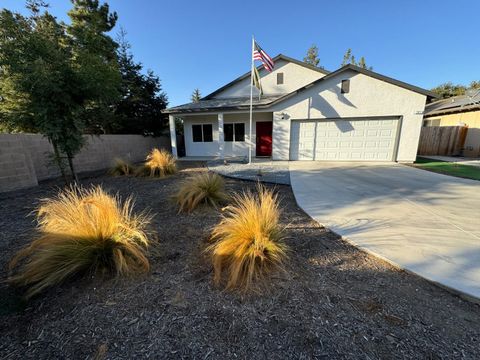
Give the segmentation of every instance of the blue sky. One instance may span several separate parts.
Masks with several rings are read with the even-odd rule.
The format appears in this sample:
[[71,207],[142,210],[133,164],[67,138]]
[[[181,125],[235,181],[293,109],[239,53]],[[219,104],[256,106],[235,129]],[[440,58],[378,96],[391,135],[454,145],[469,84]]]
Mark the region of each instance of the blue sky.
[[[292,1],[208,0],[200,1],[158,0],[109,0],[110,7],[120,15],[118,25],[125,28],[136,59],[155,72],[159,77],[172,105],[188,102],[193,89],[199,87],[203,96],[249,70],[251,38],[253,33],[262,47],[272,56],[281,53],[301,60],[311,43],[317,44],[322,65],[328,70],[338,69],[346,48],[352,48],[355,57],[365,56],[368,64],[378,72],[421,87],[430,88],[442,82],[468,83],[474,79],[479,80],[480,42],[478,36],[478,22],[480,11],[480,1],[476,0],[395,0]],[[66,0],[50,0],[50,11],[60,19],[68,20],[66,14],[71,4]],[[2,7],[23,12],[23,0],[0,0]]]

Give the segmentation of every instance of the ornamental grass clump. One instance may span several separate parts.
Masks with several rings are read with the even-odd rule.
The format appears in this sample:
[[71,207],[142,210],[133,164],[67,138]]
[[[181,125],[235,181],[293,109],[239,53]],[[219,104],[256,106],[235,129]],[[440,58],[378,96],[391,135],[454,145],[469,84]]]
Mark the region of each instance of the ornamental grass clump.
[[217,285],[225,279],[227,289],[238,289],[245,291],[253,288],[263,283],[267,275],[273,271],[283,269],[287,256],[287,248],[284,242],[283,228],[279,222],[280,211],[277,197],[271,190],[259,185],[257,193],[247,192],[233,196],[234,203],[226,208],[222,220],[214,228],[211,236],[213,244],[207,249],[211,254],[214,270],[214,280]]
[[177,169],[176,166],[176,161],[172,154],[167,151],[163,149],[160,150],[155,147],[148,155],[144,164],[144,165],[139,167],[136,173],[139,176],[164,177],[175,173]]
[[183,181],[174,197],[174,199],[178,206],[180,212],[192,212],[199,204],[204,204],[216,207],[227,200],[228,196],[225,190],[225,184],[222,177],[215,173],[208,172],[192,176]]
[[120,176],[131,175],[135,172],[134,166],[130,163],[120,158],[115,158],[113,167],[110,169],[109,173],[114,176]]
[[149,262],[146,256],[146,252],[149,242],[146,230],[151,218],[145,211],[134,215],[132,197],[122,203],[118,196],[110,196],[100,187],[86,188],[72,187],[59,193],[55,198],[45,199],[36,211],[38,223],[38,235],[29,246],[20,251],[10,263],[10,269],[18,271],[9,279],[14,284],[27,288],[26,297],[29,298],[52,286],[59,284],[77,274],[108,273],[118,276],[126,276],[149,271]]

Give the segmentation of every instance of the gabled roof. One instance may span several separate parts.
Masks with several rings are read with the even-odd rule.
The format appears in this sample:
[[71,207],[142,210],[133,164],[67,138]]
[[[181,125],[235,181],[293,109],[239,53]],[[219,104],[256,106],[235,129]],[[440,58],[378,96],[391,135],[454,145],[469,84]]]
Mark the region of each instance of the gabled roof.
[[449,113],[457,113],[471,111],[480,110],[480,89],[477,93],[470,96],[468,95],[462,95],[436,101],[426,105],[425,110],[425,117],[433,116],[438,115]]
[[438,98],[438,95],[428,90],[397,80],[380,74],[351,64],[348,64],[340,68],[335,71],[329,73],[323,77],[314,81],[295,91],[285,96],[289,97],[293,94],[298,93],[315,85],[320,82],[327,80],[335,76],[348,70],[352,70],[365,75],[385,82],[390,83],[403,88],[425,95],[430,98]]
[[[430,91],[421,88],[377,73],[351,64],[348,64],[331,73],[327,71],[280,54],[274,58],[274,61],[281,59],[299,64],[323,73],[326,75],[288,94],[268,97],[264,97],[259,100],[254,98],[253,105],[253,109],[264,109],[281,102],[312,87],[320,83],[346,71],[351,70],[365,75],[424,95],[431,99],[438,98],[438,95]],[[239,110],[248,109],[249,105],[249,98],[236,98],[212,99],[213,96],[226,88],[231,86],[235,83],[244,79],[250,76],[250,71],[223,87],[204,97],[197,103],[190,103],[167,109],[162,112],[167,113],[204,112],[220,110]]]
[[[273,58],[274,63],[279,60],[282,60],[296,64],[315,71],[319,72],[323,74],[328,74],[329,72],[323,69],[306,63],[289,57],[282,54],[279,54]],[[208,100],[224,90],[245,79],[249,77],[251,73],[250,71],[246,72],[246,73],[218,89],[202,98],[201,100]],[[260,71],[263,66],[262,64],[256,68]]]

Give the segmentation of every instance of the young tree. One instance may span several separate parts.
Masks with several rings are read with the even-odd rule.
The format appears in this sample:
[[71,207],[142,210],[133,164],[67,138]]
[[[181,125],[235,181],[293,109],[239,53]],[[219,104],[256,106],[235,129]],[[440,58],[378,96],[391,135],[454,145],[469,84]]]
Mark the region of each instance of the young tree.
[[3,9],[0,13],[0,90],[2,97],[0,104],[0,120],[5,128],[12,130],[31,131],[38,132],[46,136],[52,144],[57,160],[66,155],[73,177],[78,180],[73,164],[73,158],[80,150],[84,144],[83,132],[86,125],[86,110],[93,108],[98,104],[114,96],[117,91],[119,75],[115,73],[116,56],[109,56],[113,44],[104,33],[112,27],[112,17],[105,6],[98,7],[98,1],[73,0],[72,25],[68,26],[57,22],[55,18],[46,11],[40,13],[43,3],[37,0],[31,0],[28,4],[32,14],[28,17]]
[[0,103],[1,118],[5,127],[11,130],[31,131],[43,133],[52,143],[57,160],[61,158],[60,153],[73,155],[83,146],[82,125],[77,118],[83,104],[83,97],[79,91],[81,84],[71,61],[71,50],[63,27],[47,11],[40,15],[39,2],[32,2],[32,14],[27,18],[4,9],[0,14],[0,66],[2,73],[0,80],[0,89],[3,99]]
[[150,70],[145,74],[142,73],[143,67],[141,63],[136,63],[130,50],[131,46],[126,39],[126,32],[121,28],[118,38],[119,47],[118,52],[118,61],[122,80],[120,88],[121,97],[114,105],[113,122],[111,126],[113,132],[118,133],[129,133],[149,135],[160,135],[166,123],[161,121],[164,116],[161,111],[166,108],[168,101],[167,96],[162,90],[159,78]]
[[314,43],[307,51],[306,57],[304,57],[303,61],[308,64],[315,66],[319,66],[320,60],[318,56],[318,48]]
[[197,87],[193,92],[191,96],[191,102],[196,103],[198,103],[199,102],[201,98],[201,94],[199,89]]

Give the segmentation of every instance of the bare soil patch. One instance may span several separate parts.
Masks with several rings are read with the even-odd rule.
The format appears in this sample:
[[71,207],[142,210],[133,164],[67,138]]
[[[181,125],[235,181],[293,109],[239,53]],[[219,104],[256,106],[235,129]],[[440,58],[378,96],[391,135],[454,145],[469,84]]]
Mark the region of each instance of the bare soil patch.
[[[192,164],[174,176],[163,179],[100,176],[82,179],[83,185],[99,184],[112,193],[119,192],[124,198],[131,194],[135,196],[137,209],[149,208],[155,215],[152,228],[158,235],[158,243],[150,252],[151,272],[140,278],[115,280],[95,278],[74,280],[52,289],[26,304],[21,302],[17,292],[4,283],[0,283],[0,359],[42,359],[65,358],[93,359],[174,358],[222,359],[229,358],[256,359],[269,358],[382,359],[418,358],[423,359],[478,358],[480,346],[480,307],[462,299],[418,277],[399,270],[353,247],[313,221],[297,206],[290,187],[277,185],[283,211],[282,222],[285,226],[291,251],[287,274],[275,276],[267,293],[244,297],[215,288],[212,283],[212,269],[202,252],[208,239],[211,227],[219,221],[220,212],[209,208],[202,208],[190,214],[178,214],[170,198],[180,180],[189,174],[207,170],[200,164]],[[34,231],[34,219],[27,216],[37,204],[39,198],[53,195],[61,183],[49,182],[35,188],[0,195],[0,252],[1,280],[7,279],[7,263],[14,253],[28,242]],[[226,179],[228,192],[255,188],[255,183]]]

